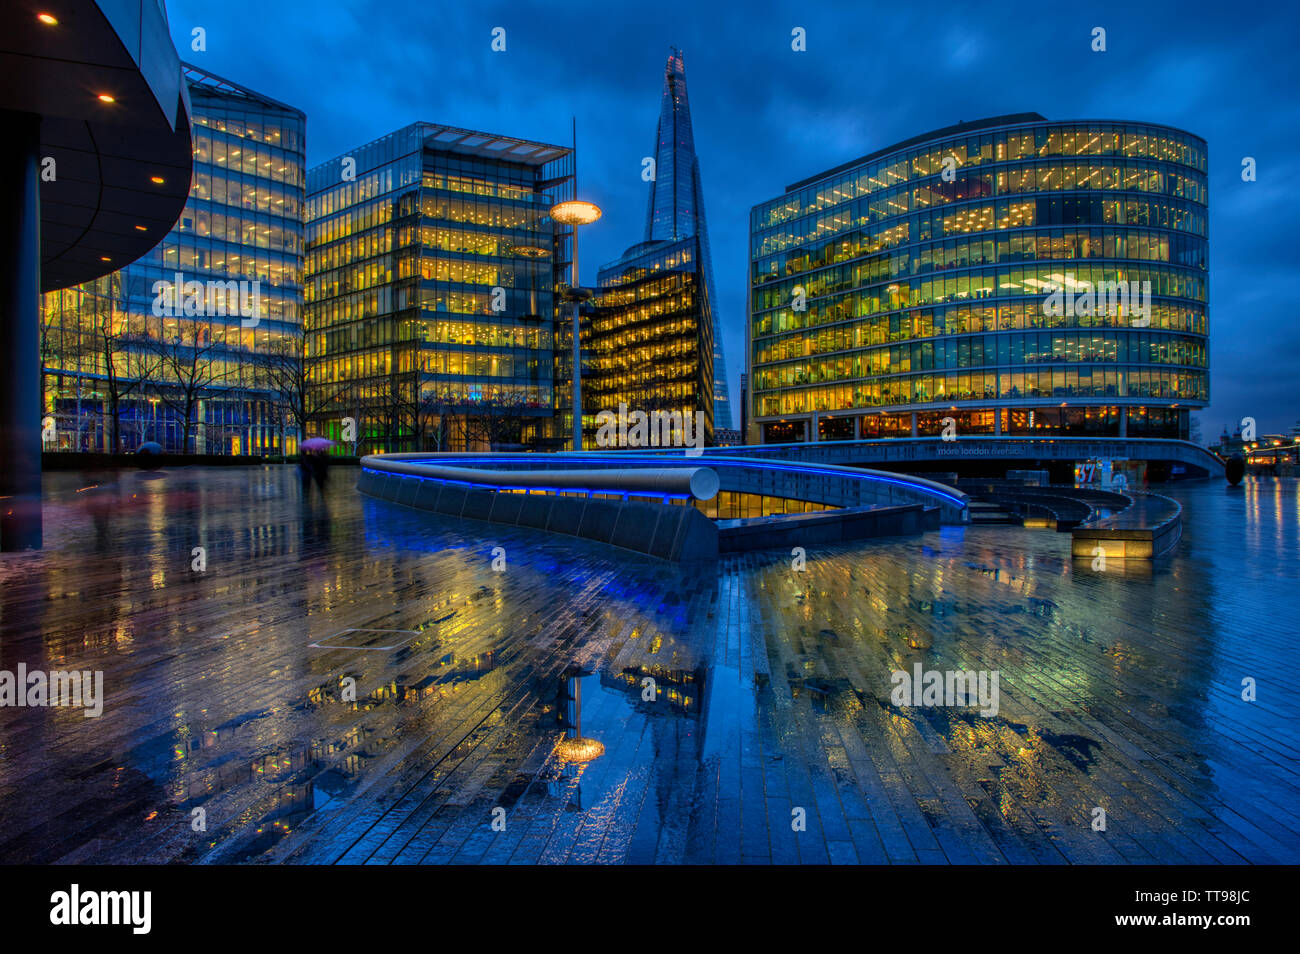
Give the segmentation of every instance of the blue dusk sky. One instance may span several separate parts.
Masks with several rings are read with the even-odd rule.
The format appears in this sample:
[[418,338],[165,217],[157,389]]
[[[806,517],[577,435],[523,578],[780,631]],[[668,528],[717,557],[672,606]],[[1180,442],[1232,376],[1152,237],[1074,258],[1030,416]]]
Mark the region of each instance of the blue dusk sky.
[[[1158,3],[702,3],[435,2],[410,0],[169,0],[172,35],[183,59],[306,111],[309,166],[418,120],[561,144],[570,143],[572,116],[577,120],[580,193],[605,208],[605,218],[582,233],[583,283],[594,283],[596,268],[642,238],[648,185],[641,180],[641,158],[652,154],[665,61],[673,44],[684,51],[696,146],[700,159],[733,404],[744,367],[748,213],[752,205],[782,193],[786,185],[905,138],[964,120],[1033,110],[1051,119],[1117,119],[1163,123],[1189,130],[1209,141],[1211,407],[1199,415],[1205,441],[1245,416],[1255,417],[1260,433],[1288,430],[1300,417],[1300,354],[1295,303],[1297,190],[1300,186],[1300,59],[1294,54],[1300,11],[1295,4]],[[1256,158],[1258,181],[1242,182],[1242,158]],[[791,30],[806,29],[807,52],[791,51]],[[506,29],[506,52],[491,51],[493,28]],[[1092,52],[1092,30],[1107,30],[1107,51]],[[206,30],[206,52],[191,51],[193,28]]]

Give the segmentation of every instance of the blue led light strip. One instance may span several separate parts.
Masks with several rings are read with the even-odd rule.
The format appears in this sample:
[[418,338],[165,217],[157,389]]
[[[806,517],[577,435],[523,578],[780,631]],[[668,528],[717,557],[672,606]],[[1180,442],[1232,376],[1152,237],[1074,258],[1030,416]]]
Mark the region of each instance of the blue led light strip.
[[[563,494],[569,493],[576,494],[642,497],[667,500],[689,500],[694,498],[688,494],[665,494],[659,491],[629,490],[622,490],[610,488],[592,489],[573,487],[555,488],[467,481],[386,471],[367,467],[362,467],[363,472],[401,479],[410,479],[471,488],[484,488],[496,491],[517,491]],[[403,463],[418,464],[423,462],[417,461],[404,461]]]

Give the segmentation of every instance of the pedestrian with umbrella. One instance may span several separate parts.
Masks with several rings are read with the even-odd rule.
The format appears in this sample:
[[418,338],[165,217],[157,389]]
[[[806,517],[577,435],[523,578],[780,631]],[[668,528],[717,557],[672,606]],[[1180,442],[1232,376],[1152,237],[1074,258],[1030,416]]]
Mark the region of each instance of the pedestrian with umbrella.
[[320,490],[324,492],[327,479],[327,468],[328,464],[327,449],[334,445],[334,441],[321,437],[315,437],[304,441],[301,446],[302,450],[307,452],[303,457],[300,463],[304,488],[308,486],[311,480],[315,481]]

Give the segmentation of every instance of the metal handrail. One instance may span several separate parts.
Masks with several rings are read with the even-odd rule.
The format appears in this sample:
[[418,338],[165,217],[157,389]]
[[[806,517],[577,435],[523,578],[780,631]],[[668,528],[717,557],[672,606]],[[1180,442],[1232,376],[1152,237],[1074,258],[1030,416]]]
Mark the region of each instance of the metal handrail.
[[[545,489],[558,491],[619,493],[652,496],[689,496],[698,500],[710,500],[718,493],[720,482],[716,471],[706,467],[657,468],[598,468],[555,470],[503,470],[490,468],[462,467],[428,463],[428,454],[368,456],[361,460],[361,468],[379,472],[405,475],[501,490],[528,489]],[[419,459],[401,460],[408,456]]]

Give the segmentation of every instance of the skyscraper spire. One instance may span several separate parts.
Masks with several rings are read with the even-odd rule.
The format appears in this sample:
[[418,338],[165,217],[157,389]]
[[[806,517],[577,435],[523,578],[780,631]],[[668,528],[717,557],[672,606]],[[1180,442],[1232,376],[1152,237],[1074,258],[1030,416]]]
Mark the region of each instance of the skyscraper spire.
[[702,207],[698,161],[695,151],[682,53],[673,48],[667,61],[655,147],[655,177],[651,182],[644,240],[676,240],[695,235],[702,230]]
[[733,428],[722,341],[698,159],[695,150],[683,56],[674,46],[667,59],[655,149],[655,174],[650,186],[645,233],[645,241],[674,241],[698,235],[701,258],[701,266],[713,328],[714,354],[714,422],[716,427]]

